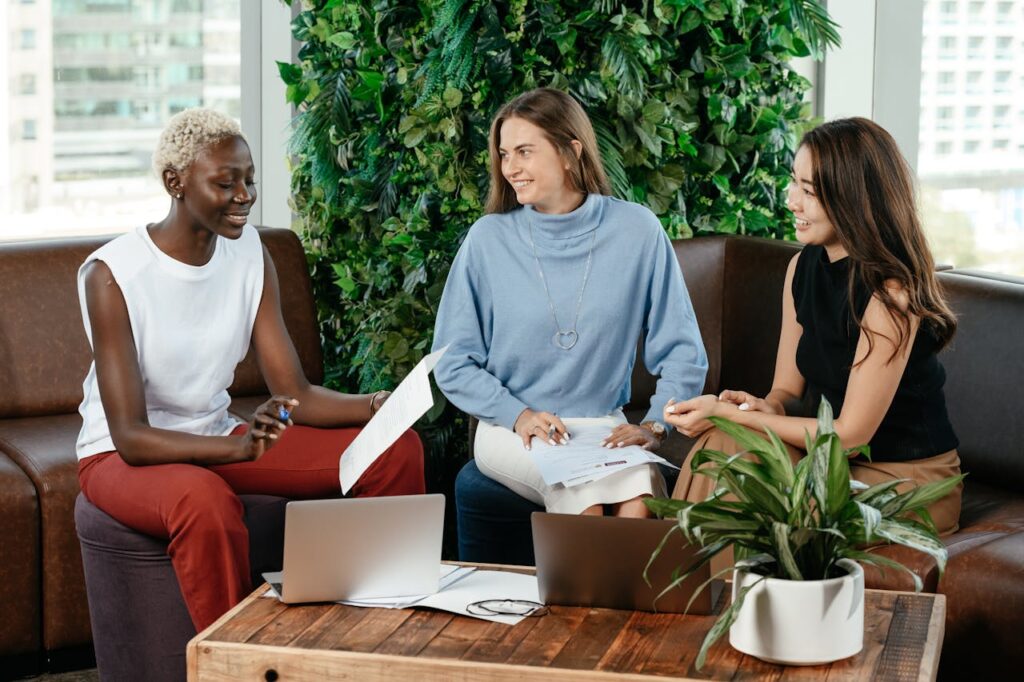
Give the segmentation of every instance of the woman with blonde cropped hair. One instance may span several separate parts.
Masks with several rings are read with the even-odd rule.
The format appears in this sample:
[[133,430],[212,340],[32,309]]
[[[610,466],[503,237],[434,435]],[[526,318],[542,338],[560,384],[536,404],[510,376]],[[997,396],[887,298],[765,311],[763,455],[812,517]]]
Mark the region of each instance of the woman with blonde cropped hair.
[[[168,552],[194,625],[203,630],[250,591],[248,539],[237,494],[263,493],[290,497],[331,497],[339,495],[338,458],[388,396],[383,391],[372,395],[345,395],[308,383],[283,321],[276,269],[247,215],[256,199],[255,170],[246,141],[235,121],[211,109],[190,109],[170,119],[154,155],[154,169],[171,200],[167,216],[109,242],[87,258],[79,271],[78,286],[84,321],[94,359],[84,383],[83,424],[77,444],[81,488],[91,503],[122,523],[143,533],[169,540]],[[408,431],[366,471],[349,494],[368,496],[422,493],[424,489],[422,445],[414,432]],[[228,385],[251,344],[273,397],[258,408],[247,424],[229,414]]]
[[[612,198],[590,121],[580,104],[570,95],[547,87],[526,92],[502,107],[493,120],[490,135],[491,186],[485,215],[472,226],[451,268],[438,313],[434,348],[449,347],[434,371],[439,387],[456,406],[480,420],[473,449],[481,473],[553,512],[646,516],[642,497],[664,494],[664,480],[655,465],[641,465],[577,486],[545,483],[528,451],[537,440],[556,446],[567,443],[575,428],[603,429],[605,447],[637,445],[654,450],[666,434],[661,410],[670,397],[696,396],[703,384],[708,362],[674,251],[658,219],[644,206]],[[639,338],[643,337],[644,364],[660,379],[648,413],[642,424],[627,424],[621,409],[628,401],[632,368]]]

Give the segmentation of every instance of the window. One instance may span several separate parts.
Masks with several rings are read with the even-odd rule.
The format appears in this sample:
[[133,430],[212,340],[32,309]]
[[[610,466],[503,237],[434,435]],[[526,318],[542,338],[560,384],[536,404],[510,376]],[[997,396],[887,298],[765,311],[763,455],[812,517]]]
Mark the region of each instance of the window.
[[982,83],[983,73],[980,71],[972,71],[967,73],[966,80],[966,92],[973,94],[978,94],[982,92]]
[[[1019,209],[1024,192],[1024,142],[1019,131],[1024,127],[1024,73],[1018,67],[1024,54],[1024,0],[964,0],[925,4],[922,39],[939,47],[922,51],[921,72],[937,74],[934,89],[922,87],[919,103],[919,152],[916,169],[919,182],[922,219],[937,261],[1024,276],[1024,212]],[[956,52],[956,39],[967,54]]]
[[943,71],[938,73],[938,85],[937,92],[940,94],[953,94],[955,91],[955,74],[951,71]]
[[36,84],[36,76],[33,74],[21,74],[19,78],[18,94],[23,95],[32,95],[36,94],[37,87]]
[[1010,36],[1000,36],[996,38],[996,58],[1002,60],[1011,59],[1013,56],[1013,38]]
[[995,73],[993,90],[997,93],[1006,93],[1011,91],[1011,79],[1012,73],[1009,71],[999,71]]
[[[2,49],[9,50],[10,88],[16,96],[0,99],[9,126],[0,131],[8,139],[0,141],[5,172],[0,174],[0,240],[65,236],[86,233],[107,234],[131,229],[141,223],[160,219],[167,210],[167,197],[150,170],[150,161],[159,133],[170,116],[188,107],[208,104],[237,117],[241,110],[241,0],[51,0],[43,24],[22,23]],[[217,65],[217,84],[207,83],[205,64]],[[20,190],[36,177],[34,199]],[[15,54],[22,49],[36,50],[28,58]]]
[[980,59],[984,57],[985,38],[980,36],[971,36],[968,40],[967,55],[968,59]]

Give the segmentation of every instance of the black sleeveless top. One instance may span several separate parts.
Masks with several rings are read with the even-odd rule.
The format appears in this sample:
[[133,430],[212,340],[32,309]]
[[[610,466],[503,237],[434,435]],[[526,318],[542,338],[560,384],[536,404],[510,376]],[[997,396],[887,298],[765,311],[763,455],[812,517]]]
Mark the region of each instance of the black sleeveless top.
[[[806,246],[798,257],[792,284],[792,290],[797,320],[803,328],[796,355],[797,368],[806,379],[806,403],[816,412],[822,396],[828,399],[836,416],[840,415],[860,333],[858,322],[872,296],[863,284],[855,287],[852,311],[848,298],[849,257],[831,263],[823,246]],[[923,322],[916,335],[907,366],[901,378],[893,400],[870,444],[872,460],[880,462],[908,461],[935,456],[956,448],[958,443],[947,414],[943,390],[946,372],[936,357],[938,342],[929,324]]]

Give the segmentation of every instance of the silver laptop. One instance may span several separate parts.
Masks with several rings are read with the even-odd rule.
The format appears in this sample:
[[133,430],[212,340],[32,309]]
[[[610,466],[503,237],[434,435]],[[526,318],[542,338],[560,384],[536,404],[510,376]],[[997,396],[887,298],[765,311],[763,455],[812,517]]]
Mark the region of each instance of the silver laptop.
[[433,594],[438,590],[445,500],[442,494],[302,501],[288,502],[286,510],[283,567],[280,586],[273,584],[284,603],[298,603]]
[[642,519],[556,514],[534,512],[531,516],[536,566],[541,602],[550,605],[584,606],[669,613],[710,614],[722,588],[722,581],[717,580],[703,589],[686,612],[687,604],[697,588],[710,577],[710,566],[706,564],[682,583],[659,598],[659,593],[672,582],[674,569],[690,565],[698,548],[686,544],[682,535],[676,534],[665,545],[657,559],[648,571],[649,585],[644,580],[644,572],[652,553],[675,523],[671,520]]

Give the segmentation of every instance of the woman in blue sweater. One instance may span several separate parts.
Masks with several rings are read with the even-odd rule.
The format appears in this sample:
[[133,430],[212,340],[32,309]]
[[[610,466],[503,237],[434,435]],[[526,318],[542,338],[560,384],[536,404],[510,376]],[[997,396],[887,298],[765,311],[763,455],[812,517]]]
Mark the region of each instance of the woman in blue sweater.
[[[452,265],[437,317],[434,348],[450,347],[434,371],[439,387],[456,406],[481,420],[474,446],[477,465],[485,475],[553,512],[603,514],[607,504],[614,515],[647,516],[642,497],[664,493],[664,480],[654,464],[635,467],[574,487],[545,484],[528,452],[535,437],[554,445],[567,443],[575,427],[606,428],[605,447],[657,447],[665,435],[663,409],[670,398],[685,399],[700,394],[708,362],[674,251],[657,218],[646,207],[612,198],[589,118],[575,99],[560,91],[543,88],[524,93],[500,109],[490,131],[491,187],[485,214],[470,230]],[[642,334],[644,364],[659,378],[647,417],[638,425],[627,424],[620,407],[628,402],[632,364]]]

